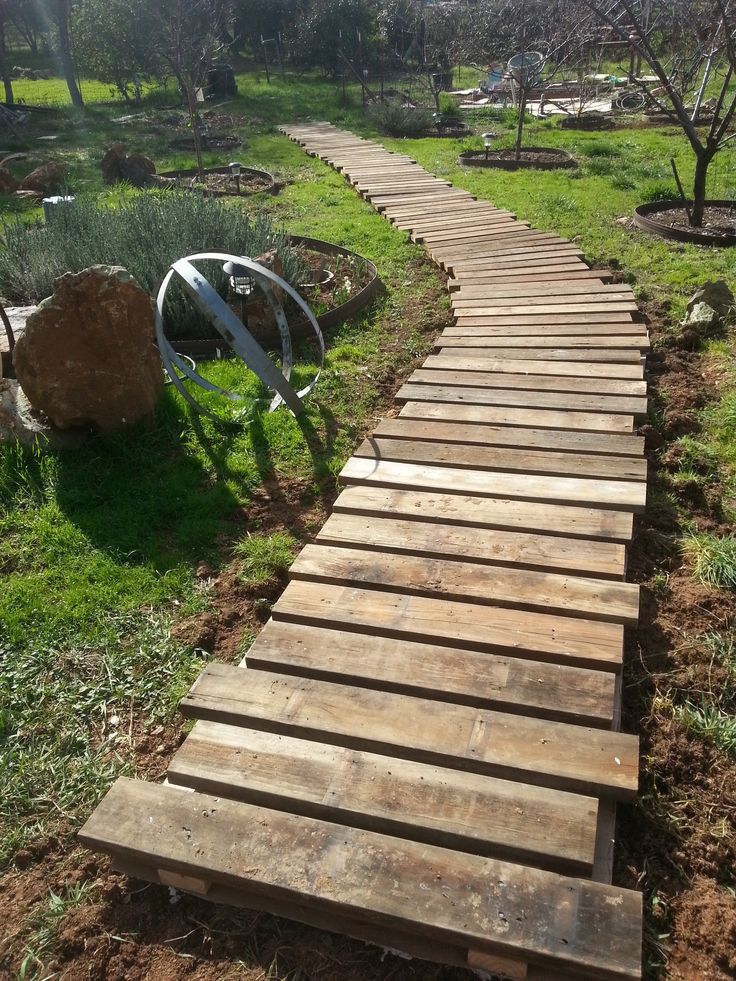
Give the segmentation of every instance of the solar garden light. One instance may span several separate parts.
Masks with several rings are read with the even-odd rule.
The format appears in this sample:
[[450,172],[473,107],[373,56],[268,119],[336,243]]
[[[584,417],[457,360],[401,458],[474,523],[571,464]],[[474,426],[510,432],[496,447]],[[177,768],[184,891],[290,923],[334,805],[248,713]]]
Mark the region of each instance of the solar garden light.
[[233,161],[228,164],[229,169],[231,174],[234,178],[236,183],[236,191],[239,196],[240,192],[240,178],[243,166],[241,162]]
[[493,132],[487,132],[482,134],[483,142],[484,140],[485,155],[485,159],[488,160],[489,152],[492,146],[492,141],[497,135]]

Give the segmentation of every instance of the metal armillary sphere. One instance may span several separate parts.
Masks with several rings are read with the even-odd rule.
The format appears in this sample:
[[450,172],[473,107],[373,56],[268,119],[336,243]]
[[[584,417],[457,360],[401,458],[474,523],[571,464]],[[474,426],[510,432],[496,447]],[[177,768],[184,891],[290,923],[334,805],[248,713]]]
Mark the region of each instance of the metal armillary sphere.
[[[217,417],[195,399],[183,384],[185,377],[207,391],[218,393],[233,401],[244,401],[243,396],[225,390],[201,377],[183,357],[177,354],[165,335],[163,314],[166,292],[174,276],[178,278],[196,305],[244,362],[274,393],[269,409],[273,410],[283,402],[296,415],[304,409],[302,399],[312,391],[318,381],[324,361],[325,348],[322,332],[310,308],[293,288],[274,272],[246,257],[206,251],[174,261],[164,279],[157,295],[155,320],[156,338],[165,368],[172,382],[186,400],[200,412],[217,421]],[[275,318],[282,344],[282,366],[280,370],[206,278],[196,269],[195,262],[212,259],[222,264],[228,263],[240,273],[246,272],[265,295]],[[274,295],[273,286],[278,287],[294,300],[312,326],[320,348],[320,365],[312,382],[297,392],[289,382],[292,366],[292,347],[289,326],[281,304]]]

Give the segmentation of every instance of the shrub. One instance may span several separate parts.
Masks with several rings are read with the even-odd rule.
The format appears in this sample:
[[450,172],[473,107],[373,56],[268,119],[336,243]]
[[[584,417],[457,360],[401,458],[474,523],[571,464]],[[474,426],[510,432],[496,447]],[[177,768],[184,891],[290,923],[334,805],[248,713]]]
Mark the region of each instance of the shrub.
[[369,110],[369,116],[373,123],[382,131],[393,136],[412,136],[421,135],[433,127],[434,123],[433,113],[429,109],[405,107],[398,103],[385,103],[372,106]]
[[[297,250],[289,244],[285,231],[276,227],[267,215],[249,216],[236,207],[193,193],[160,192],[147,192],[124,200],[115,208],[91,198],[78,198],[73,207],[59,209],[47,226],[40,222],[29,226],[17,218],[5,224],[0,246],[0,293],[15,303],[28,304],[37,302],[52,293],[54,279],[67,272],[76,272],[95,264],[123,265],[144,289],[154,295],[171,263],[191,252],[216,251],[254,257],[275,246],[283,261],[286,280],[297,283],[303,267]],[[172,286],[165,314],[170,337],[213,336],[213,330],[179,288]],[[218,262],[200,266],[215,287],[224,295],[227,280]]]
[[461,122],[463,115],[458,103],[448,93],[442,92],[439,96],[439,104],[441,115],[444,121]]

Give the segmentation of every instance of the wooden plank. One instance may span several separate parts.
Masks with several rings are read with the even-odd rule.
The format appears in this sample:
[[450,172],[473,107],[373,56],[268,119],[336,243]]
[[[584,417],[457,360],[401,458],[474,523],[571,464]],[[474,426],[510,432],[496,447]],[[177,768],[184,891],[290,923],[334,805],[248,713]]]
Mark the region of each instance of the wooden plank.
[[[589,270],[583,263],[575,262],[565,264],[535,267],[533,272],[527,267],[518,268],[510,266],[506,267],[506,271],[498,269],[495,274],[491,274],[478,281],[483,284],[501,284],[509,282],[548,282],[586,280],[601,284],[610,281],[597,271]],[[450,279],[449,286],[451,293],[456,291],[463,279]]]
[[483,338],[475,339],[474,347],[463,342],[473,342],[473,338],[440,338],[436,343],[436,350],[445,351],[462,351],[463,355],[480,359],[484,358],[534,361],[539,360],[584,361],[594,361],[634,365],[641,364],[641,353],[637,350],[589,348],[579,349],[565,347],[544,349],[526,348],[521,346],[501,348],[483,346]]
[[411,695],[442,702],[449,702],[611,729],[613,720],[612,709],[617,677],[612,673],[446,647],[434,644],[329,629],[329,625],[317,626],[269,620],[245,658],[248,667]]
[[469,239],[485,238],[505,234],[511,231],[529,228],[528,223],[511,218],[503,219],[488,219],[478,216],[474,219],[472,231],[467,229],[459,230],[452,227],[444,227],[440,229],[413,229],[412,236],[415,241],[422,242],[432,246],[447,242],[459,242]]
[[619,312],[607,310],[591,313],[583,313],[561,312],[553,317],[536,309],[532,312],[511,314],[500,310],[494,315],[478,315],[474,312],[462,311],[454,311],[456,325],[461,327],[474,326],[480,327],[487,326],[495,327],[512,326],[547,325],[551,326],[563,324],[585,326],[615,324],[631,324],[636,322],[630,312]]
[[370,551],[388,551],[394,554],[475,561],[500,566],[510,566],[537,571],[563,572],[609,579],[622,579],[624,570],[625,551],[622,545],[604,542],[587,542],[583,544],[577,539],[539,534],[521,534],[514,531],[438,525],[432,521],[410,520],[385,516],[380,518],[335,512],[327,521],[316,537],[317,544],[366,549]]
[[396,757],[560,790],[625,799],[636,795],[638,781],[638,738],[621,733],[442,702],[442,727],[427,725],[428,713],[439,711],[436,703],[413,697],[215,663],[207,666],[180,704],[185,718],[214,721]]
[[341,629],[446,646],[605,671],[618,672],[622,662],[623,628],[617,624],[522,611],[513,611],[476,604],[374,590],[292,581],[272,609],[273,619]]
[[551,290],[543,285],[516,286],[518,285],[488,286],[461,283],[460,298],[486,297],[495,299],[519,296],[530,297],[536,295],[545,297],[549,296],[589,294],[604,297],[613,297],[617,299],[621,297],[633,298],[633,293],[629,287],[621,284],[611,284],[603,286],[584,284],[555,285]]
[[406,595],[428,596],[518,610],[541,610],[632,626],[636,626],[639,609],[639,587],[631,583],[521,568],[517,566],[499,566],[456,559],[443,559],[320,544],[304,546],[289,570],[290,580],[353,586],[363,589],[395,590]]
[[412,378],[400,388],[395,397],[399,401],[426,401],[503,406],[526,408],[558,409],[564,411],[578,411],[628,416],[645,414],[647,410],[647,398],[630,396],[566,392],[513,388],[506,389],[489,386],[452,385],[442,384],[442,380],[421,382]]
[[459,324],[445,328],[442,336],[506,337],[540,337],[549,336],[553,331],[556,337],[575,336],[584,336],[592,338],[605,337],[632,337],[634,345],[639,337],[647,338],[648,334],[647,328],[644,324],[632,321],[607,324],[578,324],[574,323],[536,324],[538,323],[499,326],[492,323],[472,327]]
[[641,352],[649,349],[650,343],[647,334],[607,335],[603,334],[589,335],[586,330],[586,325],[577,325],[579,329],[577,334],[551,333],[546,336],[535,334],[501,334],[503,328],[491,327],[491,333],[480,332],[476,334],[476,328],[460,324],[443,332],[438,339],[438,344],[443,345],[446,340],[456,337],[467,337],[477,345],[487,348],[506,347],[515,343],[522,343],[527,347],[534,349],[572,348],[581,349],[607,349],[613,352],[624,351],[634,351]]
[[[270,898],[307,904],[315,912],[340,911],[371,924],[405,930],[487,953],[526,958],[543,966],[568,966],[585,976],[615,981],[640,978],[641,896],[635,892],[479,856],[461,853],[198,793],[120,778],[79,833],[82,844],[140,863],[154,861],[161,867],[196,876],[208,876],[213,883],[233,889],[244,885],[266,903]],[[427,882],[440,882],[442,888],[426,889]]]
[[[444,442],[440,439],[422,440],[415,434],[385,438],[374,436],[367,439],[355,450],[355,455],[361,457],[473,469],[564,476],[609,477],[618,480],[647,481],[647,460],[630,457],[534,450],[527,448],[509,448],[484,445],[483,443]],[[436,436],[441,436],[441,423],[435,429]],[[475,427],[477,433],[483,427]]]
[[407,489],[439,491],[443,493],[474,494],[486,497],[509,497],[532,501],[589,506],[643,512],[646,501],[646,486],[635,482],[585,478],[524,475],[467,470],[447,467],[435,467],[355,457],[350,457],[339,477],[345,483],[363,482]]
[[406,384],[400,389],[395,398],[406,403],[403,417],[443,419],[447,421],[535,428],[596,431],[625,434],[633,432],[633,417],[610,413],[529,407],[510,407],[494,405],[491,400],[463,399],[461,394],[468,389],[458,389],[458,398],[451,398],[435,386],[416,386]]
[[636,467],[643,462],[644,438],[628,434],[623,435],[577,430],[533,429],[521,427],[457,423],[441,419],[413,419],[404,415],[402,410],[398,417],[387,417],[377,424],[373,435],[386,438],[427,440],[442,443],[475,444],[488,447],[498,446],[534,450],[552,450],[558,453],[593,454],[628,457],[632,466]]
[[493,955],[472,950],[468,952],[468,967],[475,971],[481,971],[491,975],[501,975],[514,981],[526,981],[529,976],[528,965],[525,961]]
[[503,498],[497,499],[449,493],[423,492],[419,490],[374,486],[352,485],[346,487],[338,497],[333,507],[334,512],[373,516],[388,515],[393,517],[469,527],[520,531],[625,543],[632,537],[633,519],[630,514],[596,507],[590,508],[527,502]]
[[[591,875],[594,856],[598,802],[593,798],[390,757],[238,726],[199,721],[170,764],[167,775],[168,782],[218,796],[479,855],[509,859],[568,874]],[[483,822],[472,818],[483,813]]]
[[532,371],[535,375],[542,374],[561,377],[614,378],[627,379],[643,379],[644,372],[642,364],[635,365],[574,362],[536,360],[532,367],[525,358],[495,360],[490,350],[480,366],[476,357],[468,355],[465,351],[445,349],[442,353],[428,356],[424,363],[424,368],[447,368],[460,371],[464,370],[524,374]]
[[[647,387],[645,380],[610,379],[606,378],[585,378],[565,376],[551,376],[540,374],[518,374],[478,370],[446,369],[423,366],[412,373],[409,380],[427,384],[435,383],[466,386],[530,389],[542,391],[557,391],[562,392],[617,395],[631,397],[646,397]],[[511,330],[534,330],[538,328],[507,328]]]

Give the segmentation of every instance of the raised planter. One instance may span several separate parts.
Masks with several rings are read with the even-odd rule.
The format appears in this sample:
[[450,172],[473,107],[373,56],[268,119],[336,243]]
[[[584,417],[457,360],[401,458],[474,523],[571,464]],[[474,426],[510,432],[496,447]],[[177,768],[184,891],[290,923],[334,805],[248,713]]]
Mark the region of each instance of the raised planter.
[[564,116],[559,127],[566,130],[591,131],[599,131],[612,129],[615,123],[611,117],[598,113],[584,113],[580,115],[575,114]]
[[[701,232],[681,227],[672,227],[656,217],[672,210],[681,210],[683,206],[680,200],[666,200],[646,203],[636,208],[634,212],[634,222],[637,227],[664,238],[677,241],[712,246],[731,246],[736,245],[736,233],[713,234],[706,231]],[[732,201],[720,200],[706,201],[706,207],[714,207],[728,209],[734,213],[734,221],[736,225],[736,208]]]
[[[273,175],[265,171],[253,168],[243,167],[240,178],[241,194],[236,193],[234,179],[232,183],[232,189],[192,185],[192,179],[199,176],[198,168],[188,168],[163,172],[157,175],[173,186],[178,186],[184,190],[192,189],[216,197],[243,197],[256,193],[274,193],[276,185]],[[204,175],[215,175],[230,178],[230,170],[228,166],[204,168]],[[247,186],[254,183],[258,186]]]
[[[291,244],[330,256],[342,256],[355,258],[364,262],[370,274],[370,281],[343,303],[327,311],[316,319],[320,327],[324,331],[351,318],[371,303],[382,287],[374,263],[356,253],[335,244],[301,236],[290,236]],[[204,339],[200,340],[176,340],[172,342],[177,352],[197,358],[213,358],[218,356],[218,350],[221,355],[227,356],[232,352],[218,339]],[[289,324],[292,340],[297,341],[313,336],[313,328],[306,319],[301,319]],[[267,347],[271,346],[279,347],[281,342],[276,329],[268,331],[254,329],[253,334],[260,343]]]
[[[244,142],[238,137],[234,135],[220,134],[215,134],[206,135],[204,133],[201,138],[201,146],[203,150],[228,150],[240,148]],[[171,149],[194,152],[195,148],[194,139],[190,136],[184,136],[173,139],[168,143]]]
[[462,166],[510,170],[527,169],[549,170],[562,168],[569,169],[575,169],[578,165],[577,161],[566,151],[557,148],[525,147],[522,150],[522,158],[518,161],[514,159],[514,149],[508,149],[491,151],[486,155],[486,150],[468,150],[460,154],[458,161]]

